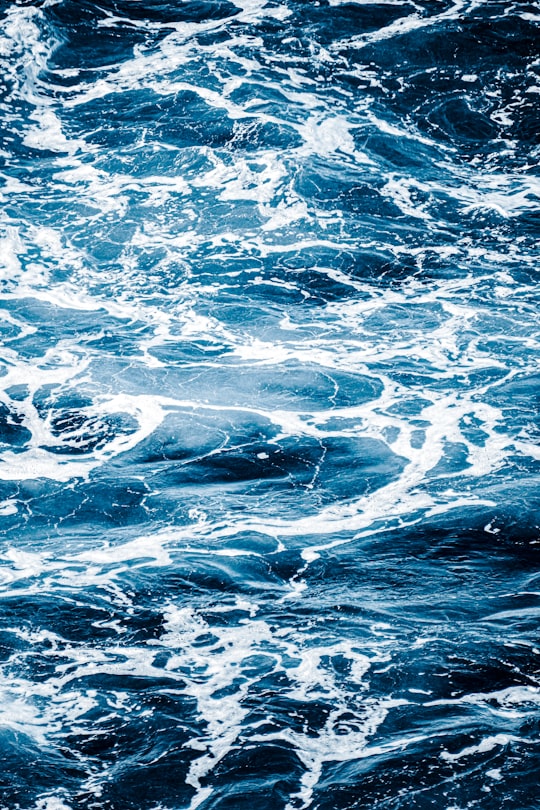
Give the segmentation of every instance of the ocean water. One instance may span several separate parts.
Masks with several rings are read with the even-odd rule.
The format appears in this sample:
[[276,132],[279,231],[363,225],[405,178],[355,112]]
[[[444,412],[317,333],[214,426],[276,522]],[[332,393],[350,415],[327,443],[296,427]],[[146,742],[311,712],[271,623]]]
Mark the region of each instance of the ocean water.
[[45,0],[0,2],[0,271],[1,277],[0,522],[0,807],[4,810],[448,810],[536,810],[540,809],[539,320],[538,298],[540,3],[506,0]]

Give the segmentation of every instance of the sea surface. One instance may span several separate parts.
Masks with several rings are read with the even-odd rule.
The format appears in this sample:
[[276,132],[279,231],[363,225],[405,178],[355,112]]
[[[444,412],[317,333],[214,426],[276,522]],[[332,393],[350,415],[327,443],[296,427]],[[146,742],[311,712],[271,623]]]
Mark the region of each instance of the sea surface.
[[539,445],[540,3],[506,0],[42,0],[0,0],[0,723],[0,809],[9,810],[534,810],[540,809],[540,449]]

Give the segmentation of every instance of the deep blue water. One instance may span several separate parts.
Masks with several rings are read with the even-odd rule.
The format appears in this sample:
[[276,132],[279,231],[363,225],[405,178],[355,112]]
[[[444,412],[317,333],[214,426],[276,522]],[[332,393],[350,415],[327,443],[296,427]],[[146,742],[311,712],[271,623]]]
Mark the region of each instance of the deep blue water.
[[540,3],[508,0],[233,0],[45,0],[0,3],[0,257],[1,296],[0,503],[0,807],[4,810],[422,810],[536,810],[540,809],[539,334],[538,298]]

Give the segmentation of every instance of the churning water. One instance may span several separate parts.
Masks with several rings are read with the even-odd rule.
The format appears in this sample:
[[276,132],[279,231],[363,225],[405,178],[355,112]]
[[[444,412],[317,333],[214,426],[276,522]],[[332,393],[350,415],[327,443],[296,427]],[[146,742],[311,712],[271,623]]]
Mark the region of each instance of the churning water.
[[539,382],[538,258],[539,3],[487,0],[168,0],[0,1],[1,231],[0,510],[3,527],[0,573],[0,807],[25,810],[406,810],[414,808],[539,810],[540,804],[540,576],[538,572]]

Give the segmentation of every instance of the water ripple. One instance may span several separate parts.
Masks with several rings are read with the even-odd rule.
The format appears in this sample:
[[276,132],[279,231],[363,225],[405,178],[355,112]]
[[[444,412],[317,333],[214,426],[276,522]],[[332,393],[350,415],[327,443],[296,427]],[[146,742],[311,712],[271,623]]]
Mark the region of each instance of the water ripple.
[[15,810],[196,810],[345,810],[349,808],[538,808],[537,768],[540,689],[538,634],[538,231],[538,3],[513,0],[384,0],[160,2],[154,0],[0,1],[0,283],[0,423],[1,751],[0,804]]

